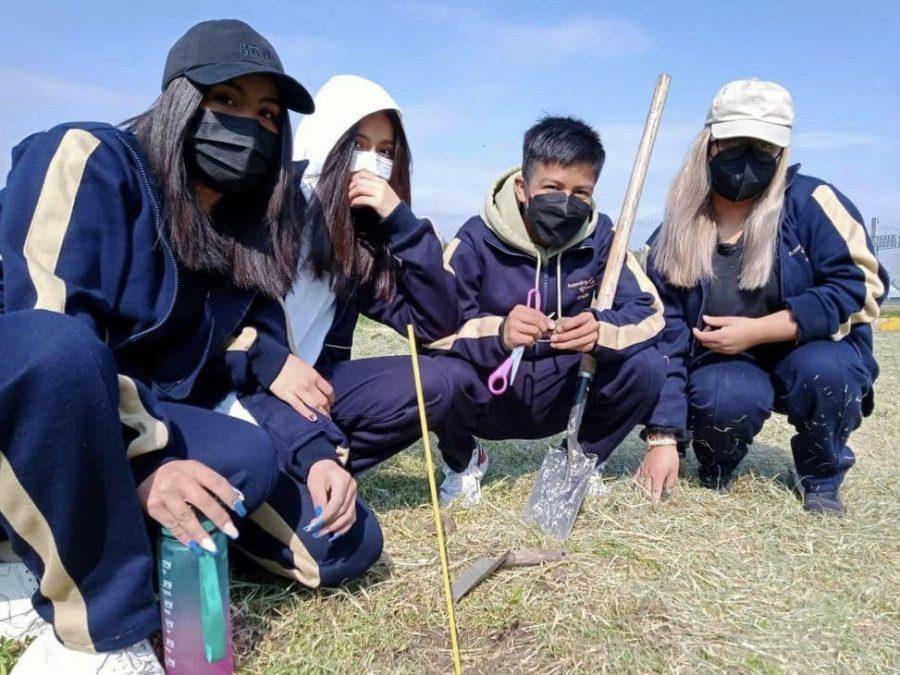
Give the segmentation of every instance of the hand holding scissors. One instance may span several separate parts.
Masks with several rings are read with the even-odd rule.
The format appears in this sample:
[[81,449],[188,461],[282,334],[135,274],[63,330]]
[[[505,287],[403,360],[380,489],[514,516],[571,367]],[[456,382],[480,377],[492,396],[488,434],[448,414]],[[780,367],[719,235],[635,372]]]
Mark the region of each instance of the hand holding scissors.
[[[524,355],[525,346],[534,344],[545,331],[553,328],[554,324],[549,318],[540,313],[541,297],[540,292],[536,289],[530,289],[526,299],[526,305],[515,308],[508,318],[503,342],[507,342],[511,322],[516,321],[512,333],[514,346],[511,354],[490,376],[488,380],[488,387],[492,394],[499,395],[505,392],[514,381],[520,364]],[[517,314],[526,314],[526,318],[520,318]]]

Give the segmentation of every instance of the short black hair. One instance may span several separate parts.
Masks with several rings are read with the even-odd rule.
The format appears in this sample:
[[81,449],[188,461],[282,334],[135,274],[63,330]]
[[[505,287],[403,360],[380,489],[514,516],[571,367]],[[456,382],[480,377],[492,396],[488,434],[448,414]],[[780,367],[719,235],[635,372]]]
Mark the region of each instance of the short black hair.
[[586,123],[573,117],[545,116],[536,124],[526,131],[523,144],[523,158],[522,165],[523,177],[528,181],[535,162],[558,163],[564,167],[577,162],[589,162],[594,168],[595,176],[599,178],[605,159],[605,152],[598,133]]

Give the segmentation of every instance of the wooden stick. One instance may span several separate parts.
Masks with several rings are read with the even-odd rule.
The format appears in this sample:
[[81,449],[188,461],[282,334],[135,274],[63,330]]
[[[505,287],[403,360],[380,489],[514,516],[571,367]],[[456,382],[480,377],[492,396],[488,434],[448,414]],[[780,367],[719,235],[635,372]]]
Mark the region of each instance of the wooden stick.
[[[641,194],[662,115],[671,79],[668,74],[660,74],[657,80],[650,107],[615,231],[598,292],[592,304],[595,309],[603,310],[612,308],[618,283],[627,253],[629,240]],[[596,371],[596,362],[592,355],[585,355],[582,360],[581,371],[592,373]]]
[[431,447],[417,354],[417,349],[412,324],[407,324],[407,331],[420,419],[430,492],[442,574],[454,667],[455,675],[461,675],[462,669],[448,560],[435,476],[435,469]]

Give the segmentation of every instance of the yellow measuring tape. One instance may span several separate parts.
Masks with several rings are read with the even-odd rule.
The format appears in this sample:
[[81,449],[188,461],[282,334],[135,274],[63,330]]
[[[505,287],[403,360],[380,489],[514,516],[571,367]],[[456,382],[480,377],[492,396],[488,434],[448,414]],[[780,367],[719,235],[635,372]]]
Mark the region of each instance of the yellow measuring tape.
[[460,675],[462,671],[455,614],[452,596],[448,561],[435,477],[435,468],[431,448],[419,367],[416,344],[412,325],[407,325],[408,338],[413,370],[422,434],[433,513],[438,541],[439,555],[441,566],[454,665],[455,675]]

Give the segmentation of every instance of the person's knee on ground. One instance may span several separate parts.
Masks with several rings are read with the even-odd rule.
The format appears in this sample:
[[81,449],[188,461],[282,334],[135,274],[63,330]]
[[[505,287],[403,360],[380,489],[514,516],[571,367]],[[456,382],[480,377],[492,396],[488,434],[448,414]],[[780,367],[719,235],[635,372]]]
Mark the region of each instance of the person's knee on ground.
[[320,586],[325,587],[335,587],[343,583],[360,578],[380,559],[383,551],[384,537],[380,524],[375,516],[362,502],[358,500],[356,521],[351,529],[345,534],[329,543],[325,537],[321,541],[324,547],[327,542],[327,548],[320,552],[313,551],[320,561]]
[[295,580],[308,587],[334,586],[361,576],[380,558],[383,547],[383,535],[377,519],[359,499],[356,503],[356,520],[350,530],[338,537],[318,536],[309,526],[316,517],[316,511],[307,486],[286,473],[281,471],[272,493],[263,505],[250,514],[236,546],[251,559],[265,569],[277,575]]
[[817,341],[795,348],[776,366],[774,375],[778,388],[778,402],[797,432],[791,441],[796,470],[806,492],[836,492],[855,460],[853,453],[847,445],[848,436],[862,423],[862,400],[868,377],[862,368],[852,347],[843,344]]
[[[601,468],[625,437],[645,418],[657,401],[665,378],[666,366],[664,359],[655,347],[648,347],[619,362],[599,363],[592,386],[581,430],[580,437],[585,451],[597,457],[597,466]],[[563,404],[567,416],[572,402],[567,401]]]
[[741,358],[719,360],[690,372],[688,390],[690,399],[689,424],[693,434],[693,446],[701,471],[701,479],[712,477],[721,482],[726,482],[746,454],[748,447],[769,416],[774,405],[774,394],[768,374],[754,364]]

